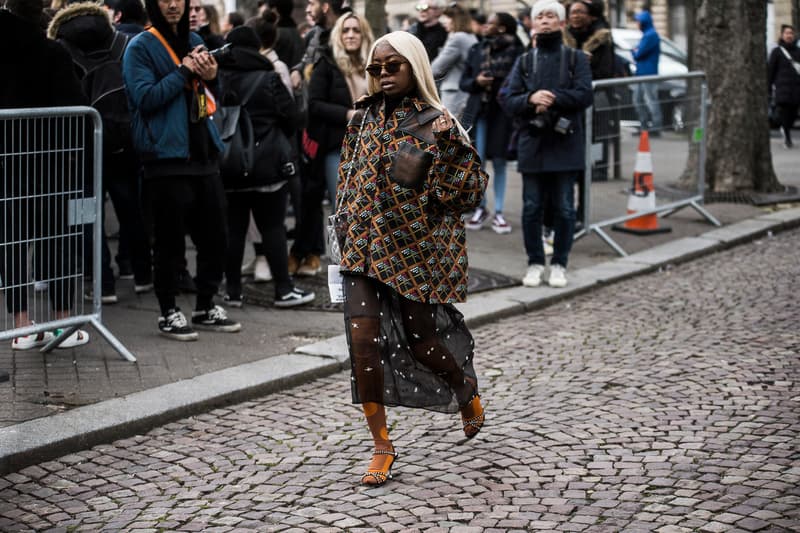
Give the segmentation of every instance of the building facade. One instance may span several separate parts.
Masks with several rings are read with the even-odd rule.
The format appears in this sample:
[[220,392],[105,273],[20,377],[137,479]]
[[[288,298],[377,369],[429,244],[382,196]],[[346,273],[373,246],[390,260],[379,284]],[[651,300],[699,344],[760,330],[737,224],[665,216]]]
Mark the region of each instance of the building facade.
[[[648,6],[654,18],[655,26],[659,33],[670,38],[685,50],[687,43],[687,0],[606,0],[606,15],[613,27],[634,27],[633,14]],[[780,26],[798,18],[798,0],[766,0],[766,7],[768,12],[767,41],[773,44],[777,39]],[[416,16],[415,5],[424,4],[424,0],[386,0],[387,23],[391,29],[400,29],[403,18]],[[519,10],[525,8],[520,0],[462,0],[458,3],[464,7],[478,9],[485,13],[504,11],[516,15]],[[370,0],[355,0],[354,5],[359,11],[363,10],[363,5]],[[532,5],[534,0],[526,0],[525,4]]]

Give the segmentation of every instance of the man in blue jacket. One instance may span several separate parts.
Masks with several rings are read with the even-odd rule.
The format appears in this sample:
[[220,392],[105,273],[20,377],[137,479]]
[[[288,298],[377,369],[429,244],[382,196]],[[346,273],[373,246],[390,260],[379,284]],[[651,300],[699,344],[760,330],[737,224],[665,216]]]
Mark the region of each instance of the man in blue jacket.
[[[539,0],[530,11],[536,37],[536,47],[518,58],[509,76],[504,108],[508,114],[525,121],[526,125],[520,131],[518,154],[518,168],[523,176],[523,199],[522,230],[529,265],[522,284],[534,288],[544,281],[552,287],[563,287],[567,285],[566,271],[568,256],[572,246],[576,214],[574,203],[574,183],[585,167],[585,147],[582,113],[593,101],[591,70],[585,54],[564,46],[562,30],[565,24],[565,9],[557,0]],[[542,214],[545,200],[549,201],[554,214],[554,249],[549,268],[546,269],[542,238]]]
[[[224,149],[218,133],[208,115],[214,110],[208,100],[214,100],[210,90],[217,76],[217,62],[204,48],[202,38],[189,30],[188,0],[146,0],[146,8],[153,27],[137,35],[130,43],[124,55],[123,72],[131,110],[134,144],[144,166],[143,196],[152,213],[154,228],[154,286],[161,313],[158,322],[160,333],[169,338],[185,341],[198,339],[194,328],[235,333],[241,329],[240,324],[228,318],[226,312],[213,302],[224,268],[227,239],[225,196],[218,169],[218,154]],[[179,279],[185,260],[185,236],[189,232],[197,248],[196,305],[190,324],[176,304]]]
[[[636,63],[636,76],[657,75],[660,55],[660,37],[654,27],[651,14],[646,10],[636,15],[636,19],[643,34],[638,46],[632,50],[632,56]],[[662,116],[657,94],[658,82],[647,82],[634,85],[634,100],[640,120],[641,129],[651,131],[658,135],[662,127]]]

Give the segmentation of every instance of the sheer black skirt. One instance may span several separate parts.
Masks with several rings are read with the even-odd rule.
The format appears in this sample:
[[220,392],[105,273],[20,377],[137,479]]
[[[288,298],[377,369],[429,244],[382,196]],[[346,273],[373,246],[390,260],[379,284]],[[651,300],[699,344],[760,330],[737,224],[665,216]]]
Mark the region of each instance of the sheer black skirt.
[[366,276],[345,273],[345,321],[351,364],[351,386],[353,403],[375,402],[388,406],[406,406],[450,413],[457,412],[460,406],[466,405],[477,392],[477,379],[473,366],[474,342],[461,313],[450,304],[427,304],[408,300],[380,282]]

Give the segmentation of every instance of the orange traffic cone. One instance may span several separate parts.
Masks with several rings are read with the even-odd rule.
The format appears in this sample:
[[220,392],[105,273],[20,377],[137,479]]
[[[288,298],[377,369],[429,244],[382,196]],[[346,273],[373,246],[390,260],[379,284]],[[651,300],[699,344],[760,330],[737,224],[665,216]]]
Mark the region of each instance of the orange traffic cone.
[[[627,209],[628,214],[655,209],[656,203],[653,175],[652,157],[650,151],[648,131],[642,130],[634,168],[633,186],[630,192]],[[659,227],[657,213],[652,213],[624,221],[622,225],[613,226],[614,230],[627,232],[639,235],[668,232],[672,229],[668,227]]]

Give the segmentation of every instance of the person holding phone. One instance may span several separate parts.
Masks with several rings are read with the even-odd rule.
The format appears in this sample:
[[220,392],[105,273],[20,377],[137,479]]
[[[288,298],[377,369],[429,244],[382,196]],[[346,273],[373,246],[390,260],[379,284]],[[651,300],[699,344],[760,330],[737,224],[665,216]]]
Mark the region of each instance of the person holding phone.
[[[134,38],[127,47],[123,61],[123,72],[131,113],[134,146],[144,166],[143,199],[152,212],[154,232],[154,287],[161,313],[158,322],[159,333],[171,339],[190,342],[199,338],[194,328],[225,332],[239,332],[241,325],[228,317],[224,309],[213,302],[224,269],[227,244],[227,223],[224,192],[219,170],[218,157],[223,148],[217,129],[209,117],[215,109],[214,94],[218,68],[216,60],[207,52],[200,36],[189,29],[188,0],[146,0],[146,8],[153,27]],[[185,236],[189,232],[197,248],[196,306],[189,323],[175,301],[179,291],[179,277],[185,263]]]

